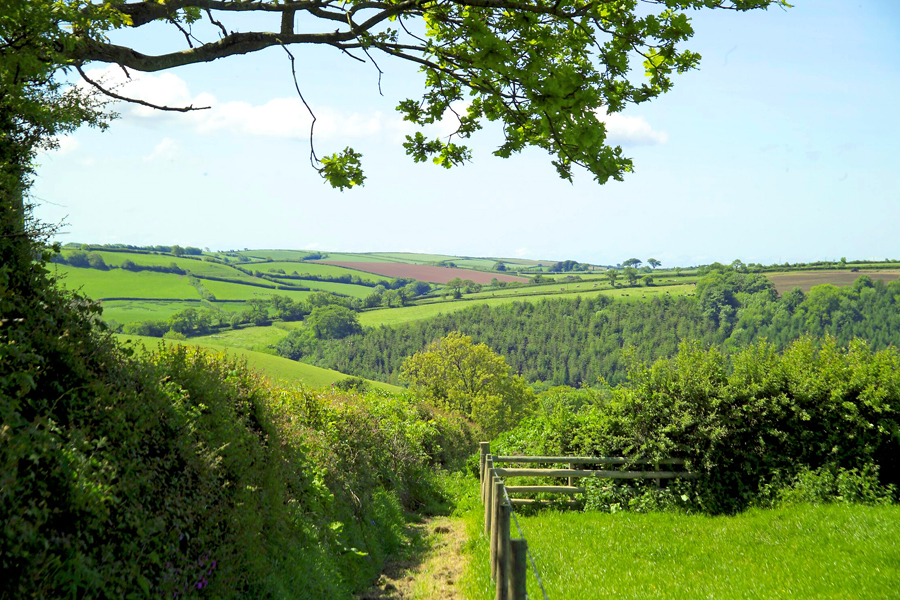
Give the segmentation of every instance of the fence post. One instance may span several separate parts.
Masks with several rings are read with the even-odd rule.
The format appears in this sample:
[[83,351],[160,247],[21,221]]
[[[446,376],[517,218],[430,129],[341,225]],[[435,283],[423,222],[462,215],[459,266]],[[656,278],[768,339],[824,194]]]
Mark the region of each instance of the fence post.
[[489,442],[480,442],[479,471],[479,475],[482,485],[482,502],[484,499],[484,473],[486,458],[490,451],[489,446]]
[[486,454],[481,476],[482,477],[481,486],[482,502],[486,501],[489,491],[491,474],[490,472],[493,466],[492,455]]
[[485,535],[490,535],[491,529],[492,507],[493,485],[493,463],[489,456],[486,462],[485,481],[485,494],[484,498],[485,512]]
[[524,538],[510,539],[509,581],[508,596],[505,600],[526,600],[527,553],[527,543]]
[[497,547],[499,531],[498,514],[499,508],[503,493],[502,489],[503,483],[499,477],[494,477],[493,481],[491,514],[490,545],[491,579],[496,581],[497,569]]
[[509,585],[510,523],[510,514],[511,508],[504,498],[498,507],[497,526],[498,535],[496,555],[497,572],[496,579],[496,600],[507,600]]

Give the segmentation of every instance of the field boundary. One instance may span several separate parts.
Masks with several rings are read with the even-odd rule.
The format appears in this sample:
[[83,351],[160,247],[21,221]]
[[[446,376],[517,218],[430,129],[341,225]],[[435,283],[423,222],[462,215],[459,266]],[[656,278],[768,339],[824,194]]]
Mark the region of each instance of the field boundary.
[[[563,503],[510,497],[510,493],[536,494],[541,493],[573,495],[586,493],[585,487],[573,486],[573,479],[582,478],[623,479],[653,479],[661,487],[663,479],[696,479],[700,474],[684,471],[660,471],[661,465],[685,466],[685,459],[675,458],[652,459],[619,457],[535,456],[491,455],[489,442],[480,442],[479,471],[481,483],[481,501],[484,506],[484,534],[489,538],[491,578],[496,584],[496,600],[524,600],[528,598],[526,586],[527,559],[529,559],[544,598],[548,600],[533,556],[528,550],[527,542],[513,510],[514,506],[538,506],[548,504],[570,506],[577,506],[579,501],[570,500]],[[567,485],[507,486],[504,477],[518,477],[567,478]],[[499,463],[544,465],[561,464],[569,468],[506,468],[495,466]],[[575,467],[594,465],[623,467],[630,470],[589,469]],[[511,516],[519,532],[520,539],[511,539],[510,522]],[[631,470],[635,466],[653,466],[655,470]]]

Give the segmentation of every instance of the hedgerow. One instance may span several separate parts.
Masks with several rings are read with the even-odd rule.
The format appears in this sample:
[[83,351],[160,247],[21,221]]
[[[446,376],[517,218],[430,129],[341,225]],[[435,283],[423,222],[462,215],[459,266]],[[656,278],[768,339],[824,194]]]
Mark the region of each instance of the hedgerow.
[[[890,497],[900,480],[900,356],[896,348],[874,351],[861,340],[840,348],[832,338],[819,342],[803,337],[780,353],[764,340],[730,355],[692,343],[683,343],[675,358],[632,366],[627,383],[617,387],[571,392],[558,388],[541,395],[536,412],[514,430],[501,436],[492,447],[497,454],[520,453],[543,455],[621,455],[638,458],[682,457],[687,460],[687,468],[703,475],[697,482],[675,484],[668,494],[678,501],[687,496],[689,508],[711,512],[730,512],[780,497],[788,500],[793,494],[783,491],[802,484],[801,474],[814,470],[831,483],[817,487],[820,497],[840,497],[839,485],[870,489],[859,493],[860,498]],[[623,484],[607,489],[601,485],[593,491],[595,506],[654,504],[641,498],[645,490],[638,484]]]
[[472,440],[462,419],[409,398],[277,387],[235,359],[178,346],[161,349],[149,358],[130,357],[96,322],[97,306],[52,288],[41,262],[4,263],[0,268],[0,458],[0,598],[188,598],[346,598],[373,579],[387,557],[402,546],[403,510],[433,500],[432,470],[457,461],[471,451]]

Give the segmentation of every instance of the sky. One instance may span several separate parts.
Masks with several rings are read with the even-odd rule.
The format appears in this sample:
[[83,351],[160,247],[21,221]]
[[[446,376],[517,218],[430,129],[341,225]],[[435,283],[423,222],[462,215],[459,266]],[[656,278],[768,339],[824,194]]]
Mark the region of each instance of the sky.
[[[393,110],[402,99],[420,97],[423,75],[408,65],[381,59],[383,97],[378,92],[378,72],[329,49],[295,47],[299,85],[317,117],[315,147],[320,156],[351,146],[362,153],[367,177],[364,187],[340,192],[324,183],[309,164],[309,118],[294,90],[288,59],[281,48],[138,77],[119,91],[162,104],[212,106],[206,111],[184,114],[164,113],[133,105],[116,104],[119,116],[105,132],[84,128],[60,140],[60,149],[41,155],[33,194],[39,219],[62,224],[61,242],[189,245],[214,249],[283,248],[341,251],[400,251],[563,260],[615,265],[628,257],[656,258],[669,267],[734,261],[772,263],[900,257],[900,1],[796,0],[793,8],[745,13],[710,11],[691,13],[695,36],[684,46],[703,55],[699,69],[676,77],[671,92],[607,119],[610,140],[634,160],[635,170],[622,181],[598,185],[586,171],[576,171],[574,184],[560,179],[545,152],[533,148],[505,160],[491,155],[502,139],[490,126],[470,140],[474,161],[449,171],[430,163],[417,164],[403,153],[403,136],[414,130]],[[177,31],[149,26],[112,38],[148,52],[162,52],[179,44]],[[92,63],[88,71],[112,85],[124,78],[119,69]],[[450,133],[450,120],[434,126],[430,133]]]

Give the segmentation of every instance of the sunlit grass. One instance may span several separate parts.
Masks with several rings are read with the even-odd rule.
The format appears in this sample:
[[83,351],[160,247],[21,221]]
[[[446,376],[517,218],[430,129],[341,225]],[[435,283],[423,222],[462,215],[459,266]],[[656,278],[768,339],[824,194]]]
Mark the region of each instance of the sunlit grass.
[[[715,517],[656,514],[545,513],[519,519],[550,598],[572,600],[663,598],[667,599],[730,598],[894,598],[900,589],[900,506],[874,507],[838,505],[822,506],[803,505],[771,510],[752,510],[736,516]],[[493,598],[493,586],[489,581],[487,541],[479,532],[482,522],[476,511],[469,519],[475,541],[470,546],[471,564],[463,585],[468,600]],[[532,574],[528,581],[529,598],[542,597]]]

